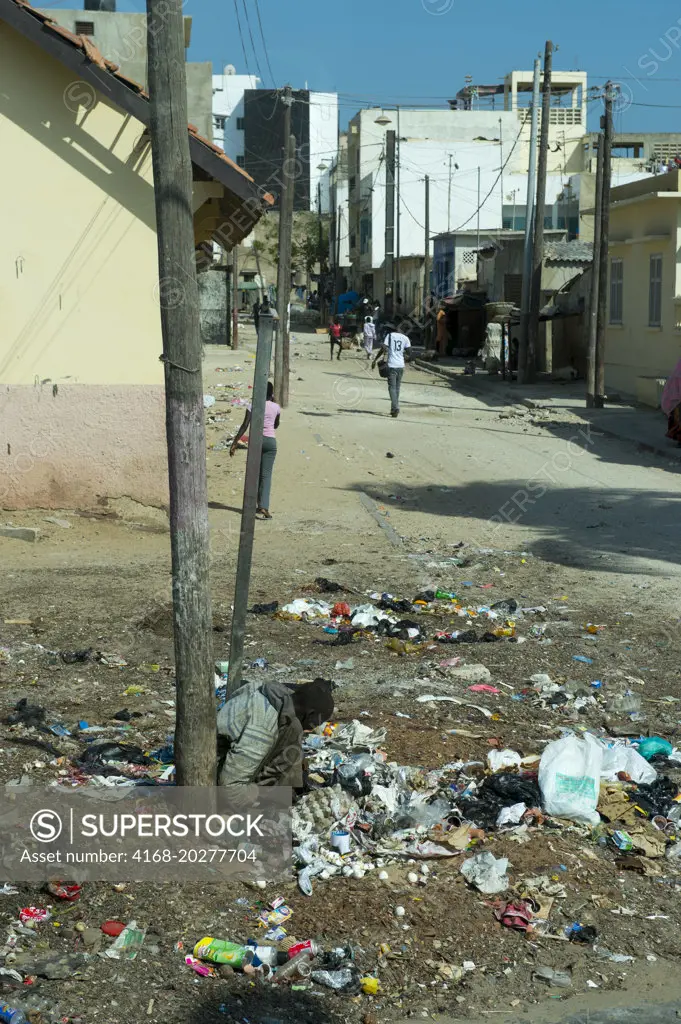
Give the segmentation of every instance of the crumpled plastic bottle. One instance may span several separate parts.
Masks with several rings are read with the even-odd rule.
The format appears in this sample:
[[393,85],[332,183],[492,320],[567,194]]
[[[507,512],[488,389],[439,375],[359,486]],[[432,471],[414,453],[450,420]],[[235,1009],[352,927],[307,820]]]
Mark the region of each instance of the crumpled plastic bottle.
[[311,970],[310,964],[314,958],[311,952],[307,950],[303,950],[290,960],[284,965],[278,968],[273,978],[274,984],[282,984],[288,982],[293,982],[299,979],[309,977]]

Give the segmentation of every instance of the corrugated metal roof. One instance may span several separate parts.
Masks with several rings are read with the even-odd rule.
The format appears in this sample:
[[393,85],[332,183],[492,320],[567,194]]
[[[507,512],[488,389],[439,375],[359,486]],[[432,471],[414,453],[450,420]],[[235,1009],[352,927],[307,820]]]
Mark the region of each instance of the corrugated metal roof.
[[544,248],[544,258],[546,262],[561,262],[575,264],[591,263],[593,259],[593,248],[592,243],[575,240],[570,241],[546,241]]

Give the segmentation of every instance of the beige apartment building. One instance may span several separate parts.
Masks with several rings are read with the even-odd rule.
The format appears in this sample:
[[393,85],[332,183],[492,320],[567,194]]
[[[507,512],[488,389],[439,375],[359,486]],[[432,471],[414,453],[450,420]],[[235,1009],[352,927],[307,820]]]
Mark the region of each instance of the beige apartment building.
[[612,189],[611,197],[608,298],[608,321],[606,335],[606,389],[637,398],[640,402],[657,407],[664,381],[681,357],[681,171],[677,170]]

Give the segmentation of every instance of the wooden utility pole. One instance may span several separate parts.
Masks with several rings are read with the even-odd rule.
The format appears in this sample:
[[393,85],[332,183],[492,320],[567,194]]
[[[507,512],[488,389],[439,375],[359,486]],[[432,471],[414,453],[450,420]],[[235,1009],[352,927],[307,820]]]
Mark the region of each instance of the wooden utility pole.
[[337,227],[335,241],[335,259],[336,277],[335,292],[340,296],[340,254],[341,244],[342,222],[342,206],[338,204],[336,219]]
[[531,287],[533,260],[534,216],[535,208],[537,139],[540,90],[540,59],[536,58],[534,64],[533,93],[531,113],[530,141],[527,194],[521,305],[520,335],[517,377],[518,383],[522,383],[526,380],[527,365]]
[[232,251],[232,269],[231,273],[232,283],[232,332],[231,336],[232,342],[232,349],[237,350],[239,346],[239,327],[238,323],[239,301],[238,272],[238,245],[235,245]]
[[214,786],[216,782],[216,714],[212,644],[212,620],[209,579],[209,544],[206,467],[206,446],[202,375],[202,349],[200,340],[192,204],[192,169],[189,147],[186,92],[183,0],[147,0],[148,68],[150,103],[150,134],[153,164],[166,399],[166,423],[170,495],[170,517],[176,694],[175,763],[179,786]]
[[603,160],[601,211],[600,250],[599,255],[600,261],[596,347],[595,356],[595,383],[594,404],[596,408],[603,408],[605,400],[605,337],[607,314],[608,284],[611,167],[613,131],[613,107],[614,87],[609,80],[605,87],[605,114],[603,120],[603,136],[602,140]]
[[285,281],[284,285],[286,292],[283,304],[284,308],[283,319],[280,319],[281,359],[282,363],[278,402],[283,407],[287,407],[289,400],[290,356],[290,301],[292,265],[293,219],[294,207],[296,152],[296,141],[295,136],[291,134],[288,141],[287,152],[287,159],[289,180],[286,192],[285,211],[281,212],[285,219]]
[[[270,366],[273,331],[273,317],[268,302],[266,310],[260,312],[252,396],[252,408],[244,487],[234,601],[234,610],[232,620],[227,693],[229,697],[242,685],[243,653],[252,559],[260,464],[261,460],[267,385]],[[213,751],[215,747],[215,739],[213,735]]]
[[595,185],[595,203],[592,275],[589,308],[586,382],[587,380],[586,407],[591,408],[595,407],[596,384],[596,362],[598,327],[600,281],[600,269],[602,217],[604,150],[603,141],[603,135],[599,134],[598,138],[597,159],[597,167]]
[[[283,406],[284,378],[284,350],[288,333],[288,309],[290,297],[293,196],[291,195],[294,185],[295,141],[293,161],[289,160],[290,152],[292,93],[290,86],[286,86],[282,98],[284,109],[284,125],[282,157],[281,186],[279,200],[279,225],[277,291],[277,307],[279,318],[275,354],[275,372],[274,385],[276,401]],[[292,212],[289,220],[289,207]]]
[[395,156],[396,132],[389,129],[386,133],[386,198],[385,221],[385,255],[384,264],[385,288],[384,311],[386,318],[392,318],[394,307],[394,264],[395,242]]
[[321,192],[321,182],[318,182],[317,191],[318,219],[318,249],[319,271],[318,296],[319,302],[320,324],[325,327],[326,323],[325,276],[324,272],[325,258],[323,239],[323,226]]
[[544,222],[546,198],[550,120],[551,86],[553,44],[548,40],[545,45],[543,88],[542,116],[537,175],[537,184],[534,227],[533,264],[531,283],[527,351],[527,361],[525,371],[524,382],[531,383],[535,380],[541,300],[541,289],[544,252]]

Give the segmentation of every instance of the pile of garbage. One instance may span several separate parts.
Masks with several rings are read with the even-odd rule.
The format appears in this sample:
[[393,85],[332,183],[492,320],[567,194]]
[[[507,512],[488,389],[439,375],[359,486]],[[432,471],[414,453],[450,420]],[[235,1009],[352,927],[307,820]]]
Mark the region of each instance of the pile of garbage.
[[[311,896],[314,879],[327,880],[336,876],[360,878],[376,870],[380,880],[388,879],[387,868],[397,863],[423,864],[408,877],[415,884],[426,885],[429,873],[426,861],[455,857],[485,846],[502,836],[523,843],[539,830],[582,827],[616,856],[618,867],[650,873],[642,858],[681,858],[681,794],[677,783],[656,768],[681,771],[681,752],[661,737],[642,737],[634,742],[565,730],[563,737],[547,743],[541,755],[524,756],[512,749],[490,749],[484,761],[455,762],[433,771],[388,762],[383,746],[387,735],[356,721],[310,735],[306,741],[310,791],[293,808],[294,853],[301,892]],[[508,889],[507,864],[486,850],[465,861],[461,870],[468,881],[484,893],[499,893]]]
[[[331,644],[342,645],[373,637],[385,637],[390,648],[399,654],[416,653],[432,632],[432,640],[444,644],[461,644],[484,643],[505,639],[515,642],[524,642],[528,637],[518,635],[517,620],[546,614],[547,608],[543,606],[522,608],[514,598],[500,600],[492,604],[476,605],[454,591],[428,590],[419,593],[411,599],[398,598],[390,593],[369,593],[367,602],[352,605],[344,601],[330,602],[317,598],[299,597],[281,607],[277,601],[254,605],[250,610],[252,614],[271,615],[280,620],[310,622],[321,626],[324,632],[332,637]],[[439,615],[466,620],[464,628],[429,631],[424,621],[415,620],[427,616]],[[529,637],[544,640],[544,629],[529,628]],[[339,585],[329,584],[339,590]],[[396,640],[403,644],[390,643]]]
[[[379,979],[372,975],[363,975],[356,963],[355,951],[350,945],[326,950],[316,940],[295,938],[289,931],[293,912],[280,895],[262,908],[254,922],[253,931],[257,934],[243,942],[235,942],[207,936],[197,941],[192,953],[185,956],[185,964],[201,977],[219,977],[237,970],[248,976],[258,975],[275,985],[294,985],[298,990],[314,984],[350,995],[364,994],[375,995],[379,990]],[[238,902],[245,905],[249,902],[242,898]]]
[[[136,721],[143,718],[142,714],[126,707],[115,713],[111,722],[105,725],[93,724],[84,719],[67,724],[50,715],[42,705],[28,703],[28,698],[22,698],[3,720],[10,729],[11,741],[16,744],[41,750],[50,755],[49,764],[59,769],[58,784],[70,787],[91,784],[102,787],[171,784],[174,776],[174,748],[172,735],[167,735],[165,744],[155,749],[144,749],[148,739],[137,727]],[[35,762],[34,767],[44,767],[44,762]],[[31,780],[26,776],[21,782],[27,783]],[[174,700],[167,704],[174,707]]]

